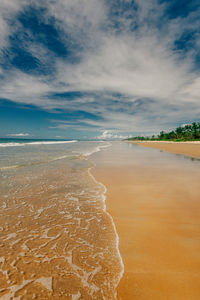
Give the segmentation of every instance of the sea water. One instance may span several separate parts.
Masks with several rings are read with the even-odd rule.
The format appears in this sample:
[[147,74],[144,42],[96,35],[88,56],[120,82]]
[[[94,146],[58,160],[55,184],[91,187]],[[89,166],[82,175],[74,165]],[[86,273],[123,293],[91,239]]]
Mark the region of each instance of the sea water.
[[111,216],[105,212],[105,187],[96,181],[89,170],[95,165],[87,158],[93,153],[104,149],[110,145],[106,142],[54,141],[0,140],[0,299],[116,299],[116,290],[122,271],[122,265],[119,254],[115,228]]

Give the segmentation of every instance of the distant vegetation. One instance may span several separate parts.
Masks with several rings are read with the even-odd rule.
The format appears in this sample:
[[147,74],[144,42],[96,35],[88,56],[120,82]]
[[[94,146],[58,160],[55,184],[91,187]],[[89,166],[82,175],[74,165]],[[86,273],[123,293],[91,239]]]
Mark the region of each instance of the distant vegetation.
[[178,127],[173,131],[167,132],[161,131],[159,135],[156,136],[154,135],[150,137],[139,136],[135,137],[128,138],[127,140],[153,141],[191,141],[200,140],[200,123],[198,123],[194,122],[194,123]]

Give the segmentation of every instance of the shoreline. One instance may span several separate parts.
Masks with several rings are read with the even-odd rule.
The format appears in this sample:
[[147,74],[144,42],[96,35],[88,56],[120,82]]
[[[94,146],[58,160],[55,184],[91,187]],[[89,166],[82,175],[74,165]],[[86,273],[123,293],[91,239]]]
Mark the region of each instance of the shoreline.
[[121,265],[122,269],[119,275],[119,278],[115,288],[116,290],[116,297],[117,295],[117,289],[122,278],[124,274],[124,265],[122,257],[120,252],[119,245],[119,237],[114,220],[111,214],[107,211],[106,206],[106,199],[107,199],[106,195],[107,191],[107,187],[102,183],[96,180],[96,179],[92,173],[91,170],[95,168],[95,166],[88,169],[88,171],[89,175],[93,178],[94,182],[100,185],[104,188],[104,191],[102,195],[103,200],[104,204],[104,208],[103,210],[107,215],[110,219],[112,223],[115,234],[116,240],[116,247],[119,258]]
[[[88,168],[88,173],[95,183],[103,187],[102,200],[104,205],[103,210],[110,219],[112,223],[113,228],[115,233],[116,241],[116,247],[122,270],[120,271],[118,281],[115,287],[115,294],[116,300],[118,295],[117,290],[120,282],[123,277],[124,273],[124,265],[122,256],[120,252],[119,245],[119,236],[116,227],[113,217],[107,210],[106,201],[107,197],[106,195],[108,190],[107,189],[106,185],[105,185],[101,182],[96,179],[94,174],[93,173],[96,167],[96,165],[95,163],[92,159],[90,160],[93,165],[92,167]],[[102,146],[97,147],[96,151],[93,152],[88,155],[86,155],[86,159],[89,159],[89,157],[97,153],[98,152],[102,151],[102,149],[112,146],[111,142],[108,146]]]
[[164,141],[125,141],[132,144],[136,144],[143,147],[148,147],[161,150],[162,151],[166,151],[171,153],[184,155],[199,159],[200,157],[200,141],[195,141],[180,142]]

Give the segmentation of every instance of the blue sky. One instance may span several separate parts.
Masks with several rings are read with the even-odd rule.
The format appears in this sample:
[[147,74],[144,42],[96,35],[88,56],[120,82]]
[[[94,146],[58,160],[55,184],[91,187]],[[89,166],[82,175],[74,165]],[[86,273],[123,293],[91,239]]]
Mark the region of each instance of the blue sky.
[[143,134],[147,135],[170,129],[182,124],[200,120],[200,2],[195,0],[188,1],[140,0],[106,0],[34,0],[1,0],[0,6],[0,137],[12,136],[24,136],[34,138],[102,138],[123,137],[128,135]]

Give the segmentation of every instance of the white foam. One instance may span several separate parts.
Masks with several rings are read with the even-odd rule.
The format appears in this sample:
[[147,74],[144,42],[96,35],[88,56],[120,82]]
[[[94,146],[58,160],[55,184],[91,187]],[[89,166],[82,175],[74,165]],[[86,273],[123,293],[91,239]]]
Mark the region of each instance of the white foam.
[[0,257],[0,263],[3,263],[4,265],[5,259],[4,257]]
[[[105,185],[104,185],[100,182],[98,182],[92,174],[91,171],[96,165],[93,162],[94,166],[88,169],[88,172],[90,176],[91,176],[95,183],[102,186],[103,187],[103,191],[102,198],[104,206],[103,208],[104,212],[108,215],[112,222],[114,231],[115,232],[116,240],[116,247],[120,261],[122,269],[121,273],[120,273],[118,281],[115,288],[117,289],[117,287],[120,281],[123,276],[124,272],[124,265],[121,254],[120,255],[119,246],[119,238],[114,221],[112,217],[106,210],[106,197],[107,189]],[[101,148],[105,148],[106,147],[104,146],[100,146],[98,151],[101,151]],[[111,146],[112,144],[109,143],[109,145],[107,147]]]
[[14,298],[16,299],[18,298],[14,297],[15,293],[19,290],[26,286],[28,283],[32,282],[36,282],[42,284],[44,287],[52,292],[53,291],[52,286],[52,277],[42,277],[38,279],[34,281],[35,280],[24,280],[21,285],[14,285],[11,287],[9,287],[9,291],[10,290],[8,293],[1,297],[2,300],[9,300]]
[[59,144],[74,143],[78,141],[76,140],[72,140],[70,141],[48,141],[34,142],[27,143],[26,145],[44,145],[55,144]]
[[72,296],[72,300],[76,300],[80,299],[81,295],[79,291],[77,294],[73,294]]
[[38,219],[42,213],[46,208],[41,208],[37,210],[37,215],[33,217],[35,218],[33,219]]
[[18,143],[0,143],[0,147],[13,147],[20,146],[37,145],[42,145],[57,144],[61,144],[74,143],[78,141],[76,140],[72,140],[70,141],[42,141],[34,142]]
[[42,284],[44,287],[52,292],[53,291],[52,284],[52,277],[42,277],[38,279],[34,282],[36,282]]
[[24,143],[0,143],[0,147],[10,147],[19,146],[23,146],[26,144]]
[[52,160],[59,160],[69,157],[69,155],[63,155],[65,156],[61,156],[54,159]]
[[5,209],[6,207],[7,209],[7,205],[6,202],[3,202],[2,206],[1,207]]
[[8,234],[6,239],[4,240],[8,240],[12,238],[14,238],[18,235],[15,233],[11,233],[9,234]]
[[[16,292],[24,287],[24,286],[33,281],[34,280],[24,280],[21,285],[14,285],[11,287],[9,287],[9,292],[1,297],[1,300],[8,300],[13,299],[14,296]],[[15,299],[17,299],[16,296]]]
[[18,167],[18,165],[10,165],[12,166],[0,167],[0,171],[9,170],[10,169],[14,169]]
[[106,148],[111,146],[111,143],[107,143],[106,145],[101,145],[103,146],[100,145],[96,147],[92,150],[91,151],[84,154],[85,157],[87,157],[93,154],[94,153],[101,151],[102,148]]

